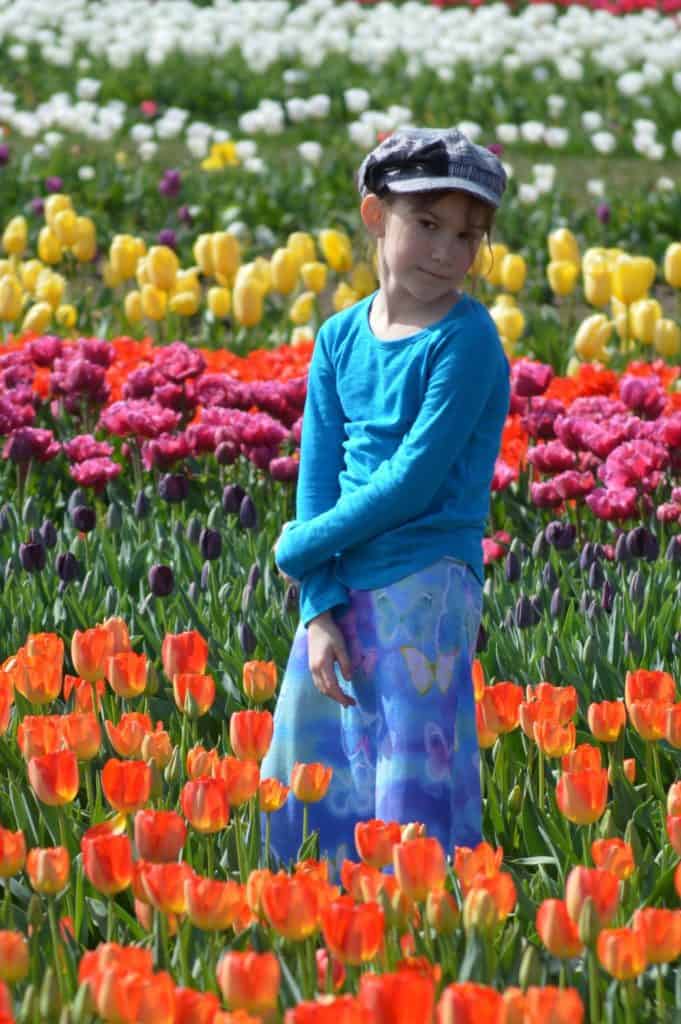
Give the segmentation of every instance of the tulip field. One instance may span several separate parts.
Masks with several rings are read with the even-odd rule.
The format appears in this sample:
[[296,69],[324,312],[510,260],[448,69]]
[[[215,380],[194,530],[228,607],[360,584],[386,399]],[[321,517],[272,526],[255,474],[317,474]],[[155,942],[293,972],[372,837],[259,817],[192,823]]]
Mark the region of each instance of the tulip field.
[[[0,1024],[632,1024],[681,1021],[681,7],[677,0],[594,0],[572,4],[432,1],[70,0],[56,7],[29,0],[0,0],[0,438]],[[511,404],[495,469],[484,553],[484,604],[473,670],[481,761],[484,843],[445,850],[418,822],[360,821],[352,860],[320,860],[317,834],[303,829],[296,861],[282,864],[270,843],[270,822],[288,801],[324,801],[331,777],[326,765],[298,763],[287,781],[264,777],[260,768],[273,735],[273,713],[300,611],[297,586],[278,573],[272,550],[284,523],[293,519],[308,368],[319,324],[376,290],[376,260],[361,227],[353,175],[366,152],[398,127],[454,124],[500,156],[510,181],[490,242],[477,255],[469,287],[490,309],[511,365]]]

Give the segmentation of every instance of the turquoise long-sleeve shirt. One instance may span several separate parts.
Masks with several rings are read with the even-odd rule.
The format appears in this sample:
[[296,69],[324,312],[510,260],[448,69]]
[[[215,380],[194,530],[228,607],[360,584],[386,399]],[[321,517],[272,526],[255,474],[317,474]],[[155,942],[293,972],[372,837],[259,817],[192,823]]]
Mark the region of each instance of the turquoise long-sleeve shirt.
[[490,487],[510,398],[510,369],[494,323],[484,305],[464,294],[443,319],[402,340],[380,341],[368,325],[372,295],[326,321],[317,336],[310,365],[303,421],[295,519],[277,545],[276,562],[285,573],[301,581],[301,618],[305,626],[323,611],[349,604],[349,589],[369,590],[388,585],[449,555],[463,560],[482,581],[482,540],[490,502]]

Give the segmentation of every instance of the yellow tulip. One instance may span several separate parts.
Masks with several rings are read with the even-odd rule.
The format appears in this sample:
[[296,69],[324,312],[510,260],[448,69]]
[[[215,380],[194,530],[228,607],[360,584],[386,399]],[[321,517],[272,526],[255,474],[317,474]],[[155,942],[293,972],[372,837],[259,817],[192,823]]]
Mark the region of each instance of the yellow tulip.
[[16,265],[14,259],[0,259],[0,277],[2,277],[6,274],[14,274],[16,271]]
[[150,284],[155,288],[167,292],[172,291],[179,268],[179,260],[174,251],[169,246],[159,245],[151,248],[147,254],[145,262]]
[[241,252],[238,238],[228,232],[217,232],[211,235],[211,246],[213,273],[227,277],[235,274],[241,262]]
[[500,334],[500,340],[504,351],[509,360],[515,356],[515,342],[505,336]]
[[672,287],[681,289],[681,243],[672,243],[667,247],[664,257],[664,276],[667,283]]
[[41,271],[45,269],[41,261],[37,259],[31,259],[21,264],[19,270],[21,281],[25,289],[32,292],[35,287],[37,279]]
[[148,255],[145,256],[138,259],[135,271],[135,278],[140,289],[151,282],[148,269]]
[[200,297],[193,291],[175,292],[170,298],[168,304],[170,311],[181,316],[193,316],[198,312],[200,304]]
[[571,262],[579,265],[581,261],[579,246],[573,233],[567,228],[560,228],[551,232],[548,237],[548,246],[551,262]]
[[662,308],[657,300],[648,298],[639,300],[631,304],[630,311],[630,328],[632,336],[643,344],[653,344],[655,335],[655,325],[662,316]]
[[668,318],[659,318],[656,323],[653,344],[656,351],[659,355],[665,358],[672,358],[678,355],[681,350],[681,327],[674,321]]
[[201,287],[197,275],[197,268],[189,268],[184,270],[180,270],[177,274],[174,286],[171,293],[173,296],[185,292],[190,292],[195,295],[197,302],[200,302],[201,296]]
[[[238,166],[240,162],[235,143],[230,140],[213,143],[208,157],[203,161],[201,166],[205,169],[221,169],[226,166]],[[210,167],[204,166],[210,162]]]
[[526,262],[520,254],[509,253],[501,260],[500,272],[501,286],[509,292],[517,292],[521,290],[526,280],[527,268]]
[[612,277],[612,294],[620,301],[628,305],[646,296],[650,287],[654,280],[657,268],[653,260],[644,257],[621,255],[616,260],[613,266]]
[[142,308],[144,316],[155,321],[160,321],[165,317],[167,309],[167,295],[166,291],[155,286],[150,283],[144,285],[141,290],[141,296]]
[[481,244],[476,257],[476,262],[480,257],[482,268],[479,273],[485,277],[488,283],[496,287],[501,287],[501,267],[503,260],[509,253],[509,248],[504,243],[496,242],[488,246]]
[[618,299],[613,295],[611,299],[611,306],[612,318],[615,325],[616,332],[621,340],[630,340],[631,334],[629,319],[629,307]]
[[591,247],[584,251],[581,263],[582,271],[584,275],[591,272],[593,268],[597,268],[605,266],[608,270],[612,261],[607,249],[603,247]]
[[316,247],[313,237],[307,232],[298,231],[291,233],[288,237],[286,246],[294,255],[300,268],[305,263],[315,262],[316,258]]
[[57,214],[64,210],[72,209],[72,202],[69,195],[58,193],[50,196],[45,200],[44,209],[44,215],[47,225],[54,231],[54,222]]
[[340,311],[350,307],[359,300],[359,296],[350,285],[342,281],[338,285],[333,294],[332,302],[335,311]]
[[122,283],[122,279],[116,271],[109,260],[104,260],[102,268],[102,277],[107,287],[113,289]]
[[576,356],[572,356],[568,362],[566,370],[566,375],[569,377],[578,377],[582,363]]
[[62,247],[57,236],[47,224],[40,230],[38,238],[38,254],[40,258],[44,263],[53,264],[57,263],[61,259],[62,253]]
[[272,289],[280,294],[287,295],[295,288],[298,278],[298,268],[296,260],[286,247],[275,249],[270,261]]
[[46,269],[41,272],[37,279],[35,287],[35,294],[37,299],[41,301],[49,304],[51,308],[56,309],[61,303],[66,282],[61,275]]
[[63,209],[56,213],[50,225],[62,246],[72,246],[75,242],[77,238],[77,217],[75,212],[71,208]]
[[229,289],[225,287],[211,287],[207,293],[207,301],[208,307],[215,318],[220,319],[226,318],[229,315],[231,307],[231,295]]
[[475,279],[479,277],[484,277],[486,278],[492,266],[492,257],[489,246],[483,243],[479,245],[473,262],[469,270],[469,274]]
[[213,276],[214,272],[212,241],[212,236],[206,233],[198,236],[193,245],[193,252],[194,258],[204,276]]
[[92,261],[96,254],[97,249],[96,240],[96,230],[94,222],[88,217],[82,216],[76,217],[76,230],[77,236],[76,240],[72,245],[72,251],[78,261],[83,263]]
[[145,241],[141,237],[135,236],[131,236],[137,252],[138,259],[143,257],[147,255],[147,246]]
[[132,290],[125,296],[124,305],[125,316],[130,323],[137,323],[143,318],[144,312],[142,302],[142,297],[140,291],[136,290]]
[[0,279],[0,320],[7,322],[13,322],[17,320],[22,311],[24,295],[19,281],[13,275],[7,275]]
[[375,275],[370,265],[364,261],[360,261],[355,266],[351,274],[350,281],[351,287],[361,298],[369,295],[376,290],[377,284]]
[[501,292],[496,295],[494,302],[495,305],[500,306],[517,307],[517,300],[513,295]]
[[297,346],[310,343],[314,341],[314,332],[309,325],[305,325],[301,326],[297,326],[292,330],[290,341],[291,346]]
[[298,296],[292,305],[289,311],[289,318],[294,324],[299,325],[307,324],[313,315],[315,303],[315,293],[311,291],[305,291]]
[[319,242],[324,258],[329,266],[338,273],[348,272],[352,268],[353,262],[351,240],[344,232],[334,229],[325,229],[319,232]]
[[260,287],[264,297],[273,287],[271,261],[263,257],[257,257],[252,263],[252,273]]
[[70,329],[76,325],[77,319],[77,309],[71,304],[63,304],[58,307],[55,313],[55,321],[61,326]]
[[588,270],[584,271],[583,283],[585,298],[592,306],[605,307],[609,303],[612,293],[611,271],[605,263],[592,262]]
[[613,324],[602,312],[590,316],[581,323],[575,336],[574,347],[576,354],[583,360],[603,359],[604,350],[609,340],[613,330]]
[[547,264],[547,277],[552,291],[558,296],[564,297],[571,294],[575,288],[579,271],[579,264],[568,260],[553,260]]
[[20,256],[26,248],[28,236],[28,229],[25,217],[21,216],[14,216],[8,223],[3,233],[2,240],[2,245],[5,251],[11,255],[16,256]]
[[495,303],[489,311],[496,325],[500,335],[506,337],[510,342],[514,343],[519,339],[523,332],[525,327],[525,319],[523,313],[517,306],[499,305]]
[[327,269],[326,264],[318,261],[304,262],[300,269],[300,274],[305,288],[318,294],[325,288],[327,280]]
[[109,257],[112,268],[120,282],[134,277],[137,263],[139,257],[138,250],[135,240],[131,235],[120,234],[113,237],[109,250]]
[[252,276],[243,276],[241,280],[237,277],[233,293],[233,305],[235,320],[244,327],[251,327],[257,325],[261,321],[263,314],[263,293],[259,284]]
[[38,302],[29,308],[22,322],[21,331],[40,333],[44,332],[49,325],[52,319],[53,311],[51,305],[46,302]]

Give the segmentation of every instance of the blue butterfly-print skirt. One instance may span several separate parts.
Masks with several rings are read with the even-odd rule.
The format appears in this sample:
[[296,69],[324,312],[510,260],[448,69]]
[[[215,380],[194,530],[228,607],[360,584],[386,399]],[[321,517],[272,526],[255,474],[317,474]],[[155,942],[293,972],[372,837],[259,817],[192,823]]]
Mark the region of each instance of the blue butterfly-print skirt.
[[[481,839],[481,803],[478,748],[471,668],[480,620],[483,588],[469,567],[457,559],[447,557],[420,571],[376,591],[350,590],[350,605],[333,614],[346,642],[352,665],[352,680],[345,681],[336,667],[339,685],[356,700],[356,706],[345,708],[316,691],[308,665],[307,631],[301,621],[294,638],[275,711],[273,743],[262,765],[261,778],[276,777],[288,784],[294,762],[321,762],[334,768],[329,792],[321,802],[309,805],[310,827],[319,831],[321,853],[339,868],[344,858],[357,859],[353,832],[358,821],[374,818],[390,821],[424,823],[430,836],[436,836],[449,854],[455,845],[475,846]],[[302,834],[302,805],[290,794],[284,807],[271,815],[272,849],[284,863],[295,858]]]

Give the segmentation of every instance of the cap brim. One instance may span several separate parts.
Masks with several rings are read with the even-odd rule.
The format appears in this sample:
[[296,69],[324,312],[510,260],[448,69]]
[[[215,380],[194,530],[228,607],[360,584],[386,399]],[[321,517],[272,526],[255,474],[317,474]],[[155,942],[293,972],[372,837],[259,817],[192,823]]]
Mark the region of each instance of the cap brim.
[[384,183],[390,192],[398,194],[410,194],[430,191],[443,190],[464,191],[481,199],[495,207],[499,206],[501,197],[482,186],[465,178],[447,177],[417,177],[406,179],[394,179]]

